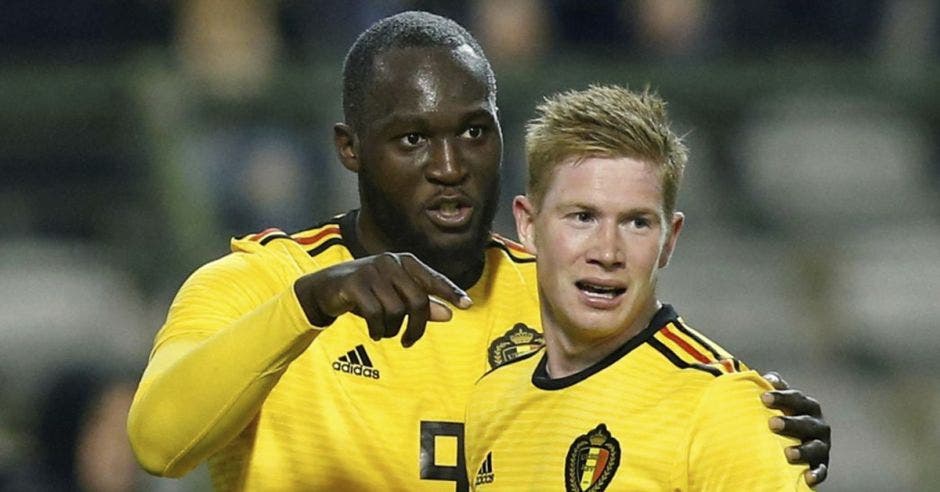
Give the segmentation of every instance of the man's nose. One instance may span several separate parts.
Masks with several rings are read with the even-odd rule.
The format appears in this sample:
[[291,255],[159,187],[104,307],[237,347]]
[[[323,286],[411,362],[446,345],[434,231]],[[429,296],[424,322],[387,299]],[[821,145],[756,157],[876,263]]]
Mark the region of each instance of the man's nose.
[[598,225],[587,254],[587,259],[589,263],[597,264],[607,270],[622,268],[625,264],[625,243],[621,236],[621,232],[617,224],[610,222],[603,222]]
[[458,184],[463,181],[466,175],[466,171],[460,160],[453,143],[448,139],[442,139],[436,142],[432,142],[429,157],[429,161],[426,166],[426,174],[429,180],[438,183],[448,185],[453,185]]

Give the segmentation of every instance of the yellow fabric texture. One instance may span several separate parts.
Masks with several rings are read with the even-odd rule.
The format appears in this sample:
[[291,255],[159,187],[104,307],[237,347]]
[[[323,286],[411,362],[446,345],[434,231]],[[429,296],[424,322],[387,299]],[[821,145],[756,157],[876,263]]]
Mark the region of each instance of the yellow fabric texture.
[[197,270],[182,286],[157,337],[129,417],[128,430],[140,463],[154,474],[179,477],[207,459],[215,490],[407,490],[450,491],[466,489],[462,447],[464,407],[474,382],[489,369],[488,352],[491,344],[520,323],[539,330],[534,262],[511,243],[495,236],[486,251],[486,268],[480,281],[468,291],[475,304],[466,311],[456,310],[450,323],[430,323],[423,338],[406,350],[396,338],[373,342],[362,318],[346,314],[321,332],[309,326],[291,287],[298,277],[353,258],[335,223],[288,236],[277,230],[232,241],[232,253]]
[[[614,354],[614,362],[593,374],[564,378],[571,384],[545,389],[536,386],[533,380],[545,352],[502,366],[486,376],[475,386],[468,405],[466,432],[468,476],[475,490],[483,492],[510,491],[761,491],[808,490],[801,475],[806,467],[787,464],[783,449],[798,442],[770,433],[767,420],[776,413],[762,406],[758,395],[772,388],[756,373],[731,359],[728,353],[678,320],[673,318],[661,327],[652,326],[640,335],[646,338],[625,354]],[[569,466],[570,477],[565,474],[576,441],[602,425],[618,444],[592,448],[591,463],[619,461],[619,467],[605,466],[608,475],[592,482],[593,477],[602,475],[603,467]]]

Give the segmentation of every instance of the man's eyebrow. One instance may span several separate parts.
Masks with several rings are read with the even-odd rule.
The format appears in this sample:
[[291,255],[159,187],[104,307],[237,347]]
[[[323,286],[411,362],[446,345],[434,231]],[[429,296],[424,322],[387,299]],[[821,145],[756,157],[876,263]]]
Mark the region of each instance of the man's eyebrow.
[[377,120],[384,126],[395,125],[422,125],[427,123],[427,117],[418,113],[399,114],[393,113]]
[[590,212],[597,212],[597,207],[588,204],[583,202],[577,201],[570,201],[568,202],[562,202],[557,204],[553,209],[560,211],[568,212],[574,210]]
[[480,118],[495,119],[494,113],[485,108],[477,108],[467,113],[463,116],[463,120],[466,121]]
[[[430,119],[426,113],[416,112],[411,112],[407,113],[391,113],[377,120],[377,124],[382,127],[404,126],[417,127],[422,127],[430,124]],[[490,111],[483,107],[479,107],[460,114],[460,124],[463,125],[471,121],[483,118],[493,121],[496,119],[495,115]]]
[[[582,211],[596,213],[600,211],[599,207],[578,201],[577,201],[559,203],[555,208],[559,210],[572,210],[576,209]],[[633,207],[617,214],[622,218],[639,216],[644,215],[657,216],[660,212],[654,208],[644,207]]]
[[660,212],[655,208],[643,207],[633,207],[625,212],[625,215],[631,216],[648,214],[651,215],[656,215]]

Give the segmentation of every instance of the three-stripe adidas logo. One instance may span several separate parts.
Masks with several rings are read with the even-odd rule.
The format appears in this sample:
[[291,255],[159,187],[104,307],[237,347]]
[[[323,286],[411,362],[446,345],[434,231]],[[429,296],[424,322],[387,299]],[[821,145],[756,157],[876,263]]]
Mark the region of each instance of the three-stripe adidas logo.
[[479,469],[476,475],[475,481],[475,485],[487,484],[494,482],[494,475],[492,459],[492,451],[488,452]]
[[363,345],[356,345],[354,350],[347,351],[347,354],[340,356],[332,365],[334,370],[359,376],[380,379],[379,369],[375,368]]

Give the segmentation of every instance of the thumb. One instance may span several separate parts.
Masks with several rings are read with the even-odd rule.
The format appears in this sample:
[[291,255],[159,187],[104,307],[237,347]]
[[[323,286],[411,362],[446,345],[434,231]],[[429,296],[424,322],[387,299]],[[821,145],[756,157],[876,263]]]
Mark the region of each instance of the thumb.
[[442,322],[451,320],[453,315],[451,308],[442,300],[434,296],[428,296],[430,303],[430,321],[438,322]]

